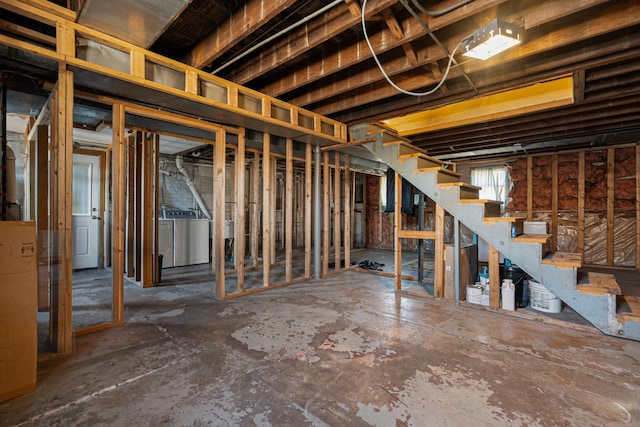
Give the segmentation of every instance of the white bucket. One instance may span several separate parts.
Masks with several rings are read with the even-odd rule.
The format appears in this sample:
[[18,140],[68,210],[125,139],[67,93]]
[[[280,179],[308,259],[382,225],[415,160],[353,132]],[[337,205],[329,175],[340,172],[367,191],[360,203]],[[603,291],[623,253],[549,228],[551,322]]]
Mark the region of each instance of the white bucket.
[[471,303],[480,304],[481,304],[482,300],[482,289],[481,287],[473,286],[470,285],[466,287],[466,301]]
[[528,283],[530,295],[531,307],[536,310],[551,313],[560,313],[562,304],[561,300],[544,286],[530,279]]

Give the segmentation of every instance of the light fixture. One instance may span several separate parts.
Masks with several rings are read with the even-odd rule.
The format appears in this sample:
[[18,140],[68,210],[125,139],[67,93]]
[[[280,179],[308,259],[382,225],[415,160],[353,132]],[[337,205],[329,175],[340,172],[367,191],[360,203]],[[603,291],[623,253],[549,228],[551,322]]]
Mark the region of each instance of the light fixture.
[[462,43],[463,51],[463,55],[468,57],[485,60],[507,49],[520,43],[520,28],[516,25],[504,22],[498,19],[494,19],[482,28],[464,39]]

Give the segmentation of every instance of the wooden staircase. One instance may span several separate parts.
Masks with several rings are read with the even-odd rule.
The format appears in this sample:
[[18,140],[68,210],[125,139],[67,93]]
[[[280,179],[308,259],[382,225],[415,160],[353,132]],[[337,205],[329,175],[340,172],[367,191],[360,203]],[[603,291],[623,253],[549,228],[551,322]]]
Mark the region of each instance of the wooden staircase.
[[355,140],[374,139],[362,145],[444,209],[563,301],[604,333],[640,341],[640,297],[623,296],[617,283],[611,275],[591,273],[579,278],[578,269],[581,265],[580,254],[549,251],[550,234],[523,234],[523,218],[501,216],[500,202],[478,198],[480,188],[461,181],[461,175],[455,171],[455,165],[429,156],[425,152],[383,126],[375,124],[352,126],[349,131]]

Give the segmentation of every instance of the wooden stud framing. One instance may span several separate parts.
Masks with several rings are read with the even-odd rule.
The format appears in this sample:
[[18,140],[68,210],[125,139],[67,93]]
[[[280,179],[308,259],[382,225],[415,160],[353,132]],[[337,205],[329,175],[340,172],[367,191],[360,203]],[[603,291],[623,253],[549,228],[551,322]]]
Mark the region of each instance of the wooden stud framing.
[[635,160],[636,182],[636,238],[635,243],[636,251],[636,260],[635,265],[637,271],[640,271],[640,142],[636,143]]
[[345,268],[349,268],[351,260],[351,247],[352,213],[352,185],[350,163],[350,154],[345,154],[344,185],[344,260]]
[[334,154],[334,180],[333,184],[334,188],[333,205],[333,239],[334,255],[335,269],[338,270],[341,268],[341,251],[342,241],[341,237],[342,232],[341,227],[341,190],[342,182],[341,177],[340,154],[337,150]]
[[112,240],[113,292],[113,320],[115,324],[122,324],[124,320],[124,281],[123,277],[124,267],[126,222],[125,187],[126,180],[125,157],[125,114],[124,107],[119,104],[113,104],[113,112],[112,177],[113,213],[112,222],[113,235]]
[[444,276],[445,265],[444,255],[445,211],[439,204],[435,204],[435,228],[436,236],[434,244],[435,248],[434,261],[434,297],[439,298],[444,297]]
[[290,283],[292,279],[293,259],[293,224],[294,220],[293,211],[294,207],[293,176],[293,139],[287,139],[286,142],[285,191],[284,198],[283,198],[285,205],[284,234],[285,238],[285,281]]
[[235,160],[236,170],[236,213],[234,221],[234,262],[237,275],[237,286],[240,293],[244,292],[244,282],[245,278],[244,274],[245,252],[245,177],[246,173],[245,160],[246,151],[245,150],[245,132],[243,128],[238,135],[238,143]]
[[133,216],[134,214],[134,229],[135,233],[134,242],[134,273],[135,281],[139,282],[142,278],[142,249],[143,227],[141,223],[143,220],[143,137],[143,131],[135,131],[135,169],[133,193],[135,198]]
[[127,247],[126,254],[126,273],[127,277],[133,277],[135,273],[135,223],[135,211],[136,201],[135,182],[136,160],[136,149],[135,134],[129,134],[126,139],[127,183],[127,190],[126,194],[127,200],[127,228],[128,232],[126,236],[126,243]]
[[499,263],[499,251],[493,246],[489,245],[489,260],[488,264],[489,270],[490,303],[490,308],[500,308],[500,286]]
[[72,186],[73,120],[73,89],[74,85],[73,74],[63,65],[59,65],[58,74],[58,89],[54,101],[56,118],[52,127],[52,170],[54,178],[52,182],[52,195],[56,202],[51,210],[51,222],[53,231],[52,244],[53,257],[51,290],[52,342],[58,353],[67,354],[71,353],[73,348],[72,321],[72,198],[71,190]]
[[402,285],[401,277],[402,269],[401,261],[402,263],[401,243],[400,234],[402,218],[401,205],[402,207],[402,179],[399,173],[396,170],[395,175],[395,185],[394,216],[394,251],[395,285],[395,290],[400,292]]
[[551,232],[552,236],[551,241],[551,251],[556,253],[557,249],[557,242],[558,220],[558,155],[553,153],[552,158],[552,202],[551,225]]
[[311,144],[306,144],[305,155],[305,194],[304,217],[305,262],[305,270],[304,274],[306,278],[311,278],[312,241],[312,193],[313,171],[313,148]]
[[270,281],[272,258],[272,220],[274,215],[272,203],[272,194],[273,190],[272,185],[273,181],[272,176],[276,171],[272,171],[271,140],[271,134],[265,133],[263,139],[263,172],[262,176],[263,180],[263,202],[262,227],[263,231],[262,236],[263,272],[263,286],[266,287],[270,286]]
[[153,286],[153,279],[155,262],[154,257],[156,256],[154,231],[155,229],[155,183],[155,138],[153,134],[149,134],[142,132],[142,147],[142,210],[141,224],[142,232],[142,239],[140,247],[141,251],[141,278],[143,287],[149,287]]
[[529,155],[527,158],[527,220],[532,221],[533,217],[533,157]]
[[581,150],[578,154],[578,230],[577,228],[578,236],[578,250],[581,255],[581,263],[584,263],[584,254],[585,232],[585,156],[585,152]]
[[254,153],[254,158],[251,164],[251,180],[250,201],[251,205],[250,212],[250,254],[252,261],[252,267],[257,267],[258,265],[259,234],[260,226],[259,222],[260,200],[260,153]]
[[23,174],[25,186],[24,187],[24,205],[23,220],[35,220],[36,202],[36,174],[37,166],[36,159],[37,143],[36,139],[30,140],[29,135],[35,126],[35,119],[33,116],[29,116],[23,137],[23,148],[25,155],[24,173]]
[[615,186],[615,149],[610,147],[607,151],[607,266],[614,266],[614,224],[615,214],[614,210]]
[[49,310],[50,305],[49,298],[49,230],[50,226],[49,221],[49,163],[48,158],[49,146],[48,125],[39,125],[37,128],[36,151],[32,153],[37,165],[35,195],[37,200],[34,211],[37,231],[38,253],[38,307],[39,311],[44,311]]
[[213,171],[213,197],[214,205],[212,221],[213,230],[212,237],[212,265],[213,273],[216,278],[216,295],[218,299],[224,299],[226,294],[225,283],[225,258],[224,254],[225,250],[224,231],[225,209],[225,185],[226,163],[226,132],[221,130],[217,132],[216,139],[214,146]]
[[[277,180],[277,157],[271,153],[271,167],[270,180],[271,184],[269,193],[270,197],[270,211],[267,212],[267,218],[269,218],[271,223],[270,229],[273,234],[270,239],[271,245],[271,265],[276,264],[277,244],[278,241],[277,236],[277,193],[278,189]],[[269,283],[271,284],[271,279]]]
[[330,247],[330,237],[329,233],[330,227],[330,197],[329,199],[330,182],[329,153],[325,151],[323,155],[323,228],[322,262],[322,274],[323,276],[327,274],[328,270]]

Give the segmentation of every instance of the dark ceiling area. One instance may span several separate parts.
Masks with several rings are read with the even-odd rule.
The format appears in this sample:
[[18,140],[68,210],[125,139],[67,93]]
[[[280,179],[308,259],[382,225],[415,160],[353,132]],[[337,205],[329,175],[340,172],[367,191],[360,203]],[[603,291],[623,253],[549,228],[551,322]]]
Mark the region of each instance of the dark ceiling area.
[[[457,49],[447,79],[432,95],[412,96],[400,93],[385,80],[371,53],[362,26],[363,0],[234,0],[230,1],[186,0],[160,0],[144,13],[154,15],[163,4],[173,3],[178,13],[163,23],[146,48],[234,82],[351,125],[389,119],[502,92],[566,76],[574,76],[574,100],[571,104],[538,111],[522,111],[510,116],[449,127],[411,135],[411,141],[435,156],[465,159],[622,144],[640,141],[640,4],[634,0],[477,0],[473,1],[391,0],[367,0],[364,16],[368,38],[384,70],[399,87],[410,92],[427,92],[436,86],[445,74],[450,55],[461,41],[495,17],[521,27],[522,43],[486,61],[464,58]],[[71,2],[81,24],[84,14],[97,0],[79,0]],[[34,24],[2,10],[2,22],[29,27]],[[114,7],[108,22],[127,19],[127,7]],[[27,72],[48,81],[52,75],[31,65]],[[10,52],[2,51],[2,69],[12,70]],[[116,0],[119,5],[134,4],[135,0]],[[2,32],[11,34],[11,25],[2,25]],[[66,0],[53,2],[67,7]]]

